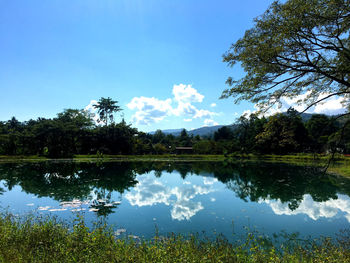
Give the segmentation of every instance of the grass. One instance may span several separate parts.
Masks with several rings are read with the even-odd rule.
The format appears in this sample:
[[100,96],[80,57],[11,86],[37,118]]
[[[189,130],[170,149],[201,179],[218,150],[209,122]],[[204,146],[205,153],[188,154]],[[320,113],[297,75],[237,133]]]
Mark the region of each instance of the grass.
[[33,155],[0,155],[0,161],[8,161],[25,160],[48,160],[48,158],[43,156]]
[[26,156],[18,155],[14,156],[0,155],[0,162],[23,161],[31,161],[60,160],[86,161],[102,160],[105,161],[118,161],[122,160],[129,161],[155,161],[160,160],[162,161],[169,160],[182,161],[180,160],[189,161],[194,161],[198,160],[209,161],[221,161],[225,160],[225,155],[208,155],[186,154],[182,154],[178,155],[174,154],[152,155],[151,154],[147,155],[106,155],[108,154],[99,155],[93,154],[95,155],[75,155],[70,158],[49,158],[35,155],[31,156]]
[[246,238],[233,244],[220,237],[215,240],[201,239],[194,236],[187,237],[176,235],[165,237],[156,236],[150,240],[135,240],[131,238],[119,238],[115,236],[114,232],[102,223],[97,223],[91,230],[85,225],[84,218],[78,215],[71,228],[53,218],[43,218],[27,217],[21,220],[10,214],[2,214],[0,218],[0,262],[7,262],[307,262],[350,262],[350,235],[347,231],[338,242],[326,237],[318,241],[309,240],[306,242],[294,240],[276,245],[254,233],[247,233]]
[[347,177],[350,177],[350,163],[349,161],[339,165],[333,165],[329,167],[328,171],[332,173],[333,173]]
[[[271,154],[267,155],[247,154],[232,154],[226,155],[214,154],[210,155],[206,154],[168,154],[154,155],[150,154],[144,155],[112,155],[104,154],[82,155],[75,155],[69,158],[60,158],[58,159],[81,160],[101,159],[106,160],[124,159],[129,160],[153,160],[160,159],[164,160],[168,159],[173,160],[205,160],[220,161],[224,160],[228,158],[235,159],[247,159],[276,160],[283,160],[287,161],[292,160],[298,160],[315,161],[313,160],[325,161],[329,159],[329,155],[320,154],[298,153],[299,154],[279,155],[273,155]],[[12,156],[6,155],[0,155],[0,160],[6,161],[17,160],[50,160],[50,158],[42,156],[34,155],[26,156],[28,155],[16,155]],[[350,160],[350,156],[345,156],[341,154],[336,154],[334,160],[338,161]]]

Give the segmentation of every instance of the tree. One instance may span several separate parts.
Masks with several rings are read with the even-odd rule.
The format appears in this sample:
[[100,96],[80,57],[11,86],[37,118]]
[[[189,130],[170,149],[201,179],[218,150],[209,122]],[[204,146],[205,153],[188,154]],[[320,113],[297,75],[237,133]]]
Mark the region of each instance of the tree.
[[260,120],[256,114],[252,114],[248,117],[244,116],[244,115],[239,118],[237,125],[234,131],[234,136],[237,140],[241,152],[245,153],[256,152],[254,151],[262,152],[260,146],[256,141],[256,136],[264,131],[264,125],[268,122],[263,116]]
[[181,146],[185,146],[186,147],[191,146],[192,142],[191,144],[191,138],[188,134],[186,130],[187,129],[182,129],[182,130],[179,137],[179,142]]
[[222,99],[232,96],[236,98],[236,102],[246,100],[257,104],[262,111],[266,110],[275,104],[280,105],[282,97],[294,97],[298,95],[305,95],[303,99],[298,102],[307,104],[305,110],[312,106],[333,96],[340,96],[345,99],[345,104],[349,107],[350,86],[350,0],[288,0],[284,2],[275,1],[266,12],[255,20],[255,26],[245,32],[244,37],[235,42],[224,56],[224,60],[230,67],[239,62],[247,74],[239,80],[233,80],[230,76],[226,83],[232,87],[222,92]]
[[334,133],[338,130],[335,123],[334,119],[322,114],[315,114],[311,116],[311,118],[307,121],[306,126],[306,128],[310,137],[310,143],[313,150],[319,152],[326,150],[325,146],[326,146],[330,135]]
[[109,97],[107,98],[101,97],[97,104],[94,104],[93,107],[98,110],[99,118],[98,122],[104,122],[107,127],[108,124],[108,120],[110,120],[110,122],[113,122],[114,117],[113,116],[114,113],[123,110],[117,105],[115,105],[119,102],[113,100]]
[[264,130],[256,136],[257,142],[266,153],[284,154],[303,151],[308,141],[308,136],[307,131],[297,111],[293,109],[289,109],[286,114],[281,113],[270,117],[268,121],[264,126]]
[[223,140],[227,140],[232,139],[233,135],[232,129],[226,126],[224,126],[220,128],[214,133],[214,140],[216,141]]
[[83,110],[73,109],[66,109],[62,112],[57,114],[57,120],[62,121],[62,122],[71,124],[74,127],[72,128],[81,129],[93,127],[93,122],[91,118],[87,112]]
[[165,137],[165,135],[162,131],[158,129],[158,131],[157,129],[153,136],[153,143],[162,143]]
[[163,154],[167,152],[168,150],[164,145],[160,143],[155,143],[157,144],[153,145],[153,148],[156,154]]
[[202,140],[198,142],[197,142],[193,145],[193,149],[195,153],[200,154],[212,154],[215,147],[215,142],[208,140]]

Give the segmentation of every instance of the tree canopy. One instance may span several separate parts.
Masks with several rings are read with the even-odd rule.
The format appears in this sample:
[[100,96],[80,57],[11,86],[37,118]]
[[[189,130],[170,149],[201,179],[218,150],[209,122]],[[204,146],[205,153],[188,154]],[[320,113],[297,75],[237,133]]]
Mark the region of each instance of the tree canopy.
[[305,110],[312,106],[333,96],[341,96],[344,100],[344,105],[349,107],[350,85],[350,0],[288,0],[284,2],[275,1],[264,14],[255,19],[254,27],[246,31],[244,36],[233,44],[229,50],[224,54],[223,60],[231,67],[238,63],[242,66],[246,73],[244,77],[238,80],[228,77],[227,84],[231,86],[222,93],[222,98],[235,97],[236,101],[247,100],[257,104],[260,110],[266,110],[274,104],[280,105],[282,97],[294,97],[298,95],[305,95],[297,102],[306,104]]
[[113,114],[116,112],[121,111],[121,108],[117,105],[115,105],[119,102],[113,100],[109,97],[107,98],[101,97],[97,104],[94,104],[93,107],[97,109],[99,116],[99,122],[104,122],[107,127],[108,123],[108,121],[109,119],[112,123],[114,119]]
[[202,136],[195,136],[183,129],[179,135],[166,134],[159,130],[153,134],[141,132],[124,121],[101,126],[93,122],[92,115],[83,110],[73,109],[66,109],[54,118],[50,119],[42,118],[21,122],[14,117],[7,121],[0,121],[0,155],[37,155],[54,158],[65,157],[72,157],[76,155],[95,155],[99,157],[105,154],[134,154],[138,155],[149,154],[177,154],[176,147],[192,147],[195,154],[227,154],[245,153],[268,154],[272,153],[283,154],[310,152],[324,153],[336,151],[348,154],[350,153],[350,126],[343,126],[350,118],[341,119],[324,115],[313,115],[305,114],[301,115],[297,112],[291,109],[286,113],[273,115],[267,118],[260,118],[256,115],[243,116],[233,125],[220,127],[213,135]]

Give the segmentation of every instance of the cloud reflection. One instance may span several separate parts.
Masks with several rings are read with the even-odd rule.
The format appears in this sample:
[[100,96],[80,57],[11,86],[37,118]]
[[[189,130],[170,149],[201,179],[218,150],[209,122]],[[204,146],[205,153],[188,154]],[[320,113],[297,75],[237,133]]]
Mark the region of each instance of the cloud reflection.
[[172,206],[171,211],[171,218],[181,221],[184,220],[188,220],[198,212],[204,208],[201,203],[193,200],[198,195],[205,195],[214,191],[212,185],[214,182],[210,181],[210,184],[206,184],[206,177],[203,182],[204,185],[184,184],[180,186],[172,187],[166,186],[159,180],[148,175],[142,175],[137,178],[139,182],[132,192],[128,192],[125,196],[132,206],[151,206],[157,204],[164,204],[168,206]]
[[320,202],[314,201],[310,195],[306,194],[297,209],[292,210],[288,207],[288,203],[283,203],[279,200],[266,200],[262,201],[270,206],[275,214],[280,215],[289,215],[306,214],[310,218],[314,220],[318,220],[320,218],[332,218],[336,216],[340,212],[345,213],[345,217],[350,224],[350,197],[343,195],[338,195],[338,199],[331,199],[324,202]]

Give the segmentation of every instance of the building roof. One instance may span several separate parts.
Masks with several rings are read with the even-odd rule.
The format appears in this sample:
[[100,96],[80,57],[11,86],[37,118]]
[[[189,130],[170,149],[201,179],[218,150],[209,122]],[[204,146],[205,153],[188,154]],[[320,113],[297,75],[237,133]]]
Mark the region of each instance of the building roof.
[[193,150],[193,147],[176,147],[176,150]]

